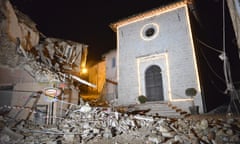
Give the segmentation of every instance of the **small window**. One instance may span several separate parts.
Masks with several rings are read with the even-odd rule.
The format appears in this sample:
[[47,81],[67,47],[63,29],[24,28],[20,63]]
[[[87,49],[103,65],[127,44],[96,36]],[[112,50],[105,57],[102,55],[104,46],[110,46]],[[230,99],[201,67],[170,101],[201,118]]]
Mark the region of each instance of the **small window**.
[[116,65],[116,60],[114,56],[112,59],[112,67],[113,69]]
[[141,38],[144,40],[152,40],[157,37],[157,36],[159,32],[159,26],[155,23],[149,23],[151,24],[147,24],[143,26],[140,32]]
[[154,28],[150,28],[145,31],[145,36],[149,37],[154,35],[155,31]]

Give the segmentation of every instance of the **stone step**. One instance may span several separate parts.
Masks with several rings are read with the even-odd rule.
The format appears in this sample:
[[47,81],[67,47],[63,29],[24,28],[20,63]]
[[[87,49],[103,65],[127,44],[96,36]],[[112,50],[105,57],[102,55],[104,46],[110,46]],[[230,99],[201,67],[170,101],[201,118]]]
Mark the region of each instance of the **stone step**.
[[[161,111],[174,110],[168,107],[165,107],[165,106],[163,107],[163,106],[137,106],[135,107],[136,109],[151,109],[151,110],[161,110]],[[174,111],[175,111],[175,110]]]
[[147,115],[156,115],[168,117],[180,117],[181,115],[180,111],[175,111],[177,110],[170,108],[172,107],[169,107],[167,102],[146,102],[148,103],[141,104],[137,104],[133,106],[136,109],[141,110],[146,109],[150,109],[150,111],[145,114]]

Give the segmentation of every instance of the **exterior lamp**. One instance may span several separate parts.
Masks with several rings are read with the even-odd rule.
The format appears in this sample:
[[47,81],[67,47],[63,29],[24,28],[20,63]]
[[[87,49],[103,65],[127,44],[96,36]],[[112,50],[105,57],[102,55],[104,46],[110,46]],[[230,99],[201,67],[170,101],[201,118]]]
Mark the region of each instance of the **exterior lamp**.
[[88,71],[86,67],[83,67],[81,70],[82,75],[83,74],[86,74]]

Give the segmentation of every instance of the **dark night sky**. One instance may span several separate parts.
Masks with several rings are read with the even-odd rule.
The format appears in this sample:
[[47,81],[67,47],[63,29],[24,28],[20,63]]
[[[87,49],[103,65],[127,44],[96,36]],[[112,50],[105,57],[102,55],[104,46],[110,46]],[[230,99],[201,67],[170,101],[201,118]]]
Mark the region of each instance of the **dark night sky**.
[[[153,9],[178,0],[129,0],[131,1],[123,0],[105,0],[103,4],[92,0],[85,1],[75,0],[10,0],[19,10],[26,14],[36,23],[38,30],[48,37],[53,37],[66,39],[89,45],[89,49],[88,60],[99,60],[102,54],[107,52],[108,50],[116,48],[116,35],[109,26],[109,24],[128,17],[145,11]],[[211,29],[211,35],[221,35],[221,0],[209,0],[205,2],[201,0],[196,0],[197,5],[196,7],[203,25],[204,25],[204,29]],[[216,42],[218,38],[217,39],[211,39]]]
[[[55,37],[70,40],[89,45],[88,64],[101,60],[101,55],[116,47],[116,35],[109,26],[109,24],[136,14],[153,9],[178,0],[104,0],[104,4],[97,1],[90,0],[86,1],[74,0],[10,0],[12,4],[16,6],[21,11],[30,17],[37,25],[38,30],[48,37]],[[201,32],[203,35],[197,37],[207,44],[219,50],[222,50],[222,0],[196,0],[196,11],[201,22],[201,27],[197,31]],[[218,54],[203,45],[199,47],[204,51],[199,54],[201,67],[206,84],[212,86],[208,89],[215,89],[214,92],[219,91],[224,91],[225,87],[225,83],[220,80],[219,76],[224,79],[223,70],[223,62],[218,58]],[[237,53],[231,21],[228,16],[226,22],[226,32],[227,46],[229,53],[231,56],[233,78],[234,82],[240,81],[239,75],[240,71],[239,72],[240,65]],[[227,10],[226,14],[229,15]]]
[[19,10],[26,14],[36,23],[38,30],[48,37],[53,37],[66,39],[89,45],[88,61],[95,61],[100,60],[102,54],[106,53],[111,49],[116,49],[116,35],[109,26],[109,24],[132,15],[152,9],[177,0],[129,0],[131,1],[123,0],[105,0],[103,4],[96,1],[90,0],[86,1],[74,0],[11,0],[12,4],[16,6]]

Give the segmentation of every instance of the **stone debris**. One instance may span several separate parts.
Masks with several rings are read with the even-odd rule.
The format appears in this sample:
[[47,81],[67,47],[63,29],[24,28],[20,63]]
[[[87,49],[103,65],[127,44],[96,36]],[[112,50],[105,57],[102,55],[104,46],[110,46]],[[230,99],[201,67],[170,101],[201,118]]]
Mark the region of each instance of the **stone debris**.
[[63,118],[59,118],[55,125],[48,125],[38,124],[33,121],[21,120],[14,126],[10,127],[11,120],[5,115],[0,117],[0,143],[6,144],[10,144],[14,143],[23,144],[44,143],[49,144],[58,144],[65,143],[72,144],[85,143],[92,144],[96,143],[101,144],[111,143],[121,144],[125,143],[154,144],[218,144],[227,144],[234,143],[236,144],[240,142],[240,117],[225,117],[218,118],[210,117],[196,118],[192,117],[184,118],[171,118],[156,116],[151,116],[136,114],[135,115],[114,111],[110,108],[102,107],[91,107],[87,104],[72,106],[67,116]]
[[[80,73],[81,64],[86,63],[85,58],[84,56],[87,51],[87,45],[75,42],[69,40],[65,40],[54,38],[45,38],[45,40],[37,45],[30,50],[32,51],[27,51],[23,49],[19,50],[19,55],[23,55],[25,59],[25,62],[22,67],[34,78],[39,82],[59,81],[63,81],[63,80],[66,76],[65,75],[70,73],[71,72]],[[18,45],[17,48],[20,49],[22,45]],[[66,77],[68,78],[73,78],[71,77]]]
[[[13,70],[20,69],[24,70],[30,74],[36,81],[41,83],[56,82],[62,82],[66,79],[70,80],[68,81],[76,80],[81,83],[85,83],[86,82],[79,78],[79,74],[82,68],[86,66],[87,55],[88,51],[88,45],[82,43],[76,42],[69,40],[65,40],[58,38],[47,37],[40,32],[37,28],[35,23],[26,15],[12,6],[9,0],[2,0],[0,3],[0,62],[0,68]],[[14,77],[15,79],[18,77]]]

